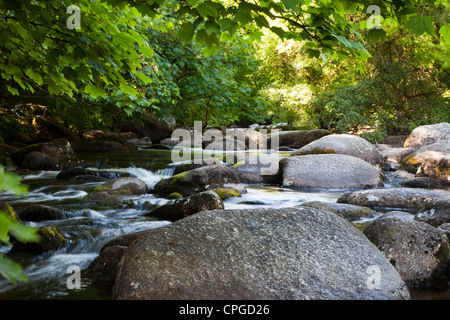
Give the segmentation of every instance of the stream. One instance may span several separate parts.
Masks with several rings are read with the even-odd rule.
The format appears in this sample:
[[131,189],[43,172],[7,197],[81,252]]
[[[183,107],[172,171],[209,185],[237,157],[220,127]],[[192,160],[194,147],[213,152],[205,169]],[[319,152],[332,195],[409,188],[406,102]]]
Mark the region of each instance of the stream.
[[[144,216],[145,213],[172,200],[157,197],[152,194],[132,198],[133,205],[120,209],[112,209],[80,201],[87,193],[105,182],[75,182],[56,180],[57,171],[33,172],[23,177],[23,183],[29,185],[29,195],[19,198],[9,194],[0,194],[0,201],[7,202],[17,210],[31,204],[44,204],[65,210],[68,218],[61,220],[45,221],[37,223],[33,222],[27,224],[38,227],[48,224],[54,224],[63,232],[68,240],[68,245],[63,249],[38,255],[22,253],[9,253],[10,247],[0,247],[0,252],[22,265],[23,271],[29,278],[29,283],[17,282],[14,286],[4,279],[0,279],[0,300],[36,299],[80,299],[87,300],[112,299],[108,295],[82,283],[80,289],[68,289],[67,280],[71,276],[70,266],[76,266],[82,271],[97,257],[101,249],[105,244],[121,235],[166,226],[171,222]],[[150,189],[160,180],[172,175],[175,167],[171,161],[171,150],[141,149],[135,152],[107,154],[79,153],[72,156],[70,160],[75,162],[80,161],[90,162],[99,170],[129,173],[145,182]],[[333,202],[346,191],[345,190],[301,191],[265,185],[245,185],[249,192],[239,197],[224,200],[225,209],[284,207],[295,206],[308,201],[318,201]],[[412,299],[450,299],[450,287],[440,289],[424,289],[411,291]],[[388,174],[387,188],[397,186],[397,182]]]

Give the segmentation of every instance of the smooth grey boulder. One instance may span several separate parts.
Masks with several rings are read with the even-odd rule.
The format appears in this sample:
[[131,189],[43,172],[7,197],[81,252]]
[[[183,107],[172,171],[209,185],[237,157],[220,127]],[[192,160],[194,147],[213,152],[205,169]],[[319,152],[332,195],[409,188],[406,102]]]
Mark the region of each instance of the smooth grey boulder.
[[418,210],[422,206],[430,202],[446,197],[450,196],[450,192],[443,190],[431,190],[416,188],[389,188],[387,189],[382,189],[360,190],[346,193],[336,201],[340,203],[345,203],[369,207],[372,208],[392,208]]
[[380,249],[395,267],[405,282],[409,287],[428,287],[435,284],[438,284],[445,280],[447,276],[450,249],[446,235],[441,231],[425,223],[413,220],[408,217],[390,214],[379,218],[374,221],[364,230],[364,234]]
[[442,140],[449,141],[450,139],[450,124],[447,122],[443,122],[437,124],[420,126],[414,129],[411,133],[407,138],[404,144],[404,148],[411,147],[418,148],[422,146],[432,144],[438,142]]
[[147,215],[159,219],[174,221],[178,220],[205,210],[224,209],[224,205],[222,200],[216,192],[212,191],[205,191],[193,195],[176,200],[172,203],[169,203],[159,207],[146,214]]
[[[324,299],[410,299],[409,292],[396,270],[371,242],[349,222],[331,213],[311,208],[298,208],[204,211],[150,232],[138,238],[128,249],[121,261],[113,291],[113,299],[137,299],[230,300],[265,299],[269,300]],[[374,265],[381,276],[379,286],[373,285],[371,276]]]
[[280,165],[282,176],[282,186],[297,189],[303,188],[308,189],[347,189],[370,188],[383,186],[383,176],[379,169],[365,161],[359,158],[347,155],[335,154],[313,154],[309,155],[289,157],[281,160]]
[[383,159],[380,151],[372,144],[359,136],[347,134],[334,134],[325,136],[304,146],[297,151],[291,154],[291,157],[309,154],[320,154],[324,153],[329,154],[329,153],[342,154],[357,157],[373,165],[378,165]]

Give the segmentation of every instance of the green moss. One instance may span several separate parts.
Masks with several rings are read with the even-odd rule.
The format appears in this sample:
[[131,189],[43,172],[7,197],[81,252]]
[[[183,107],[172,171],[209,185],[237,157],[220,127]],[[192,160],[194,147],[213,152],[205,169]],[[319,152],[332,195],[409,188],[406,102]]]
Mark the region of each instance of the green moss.
[[241,195],[238,191],[231,189],[227,189],[222,188],[218,189],[214,189],[213,191],[223,200],[233,197],[240,197]]
[[183,180],[187,178],[188,172],[183,172],[169,178],[169,182],[168,180],[169,186],[173,186],[177,184],[180,180]]
[[241,166],[245,164],[245,161],[240,161],[235,164],[231,166],[231,168],[235,168]]
[[175,193],[171,193],[168,197],[168,199],[176,199],[183,198],[183,195],[179,194],[181,193],[173,192]]
[[295,152],[295,153],[292,155],[297,156],[312,154],[335,154],[337,153],[335,149],[329,148],[314,148],[310,150],[300,151],[300,150]]

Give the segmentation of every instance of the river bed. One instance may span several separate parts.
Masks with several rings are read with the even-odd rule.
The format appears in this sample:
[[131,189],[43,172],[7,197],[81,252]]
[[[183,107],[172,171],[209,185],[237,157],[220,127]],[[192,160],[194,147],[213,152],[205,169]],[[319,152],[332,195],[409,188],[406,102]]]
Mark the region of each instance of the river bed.
[[[133,198],[132,205],[119,209],[110,209],[97,205],[82,202],[83,196],[104,182],[91,182],[87,183],[56,180],[57,171],[46,172],[33,172],[23,177],[23,183],[29,185],[29,195],[18,198],[9,194],[0,194],[0,201],[9,203],[17,210],[33,203],[43,204],[63,209],[68,217],[67,219],[28,224],[38,227],[47,224],[54,224],[64,233],[68,240],[68,245],[63,249],[38,255],[20,253],[8,254],[9,248],[5,246],[0,247],[0,252],[20,263],[29,279],[28,283],[18,282],[14,285],[0,278],[0,300],[17,299],[110,299],[110,296],[82,283],[80,289],[69,289],[66,282],[71,274],[70,267],[75,266],[83,270],[97,257],[102,247],[111,240],[125,234],[168,225],[170,221],[158,220],[143,214],[170,201],[150,194]],[[160,180],[172,175],[175,167],[171,160],[171,152],[167,150],[144,150],[122,154],[76,154],[70,160],[74,162],[90,162],[100,170],[127,172],[145,181],[150,189]],[[248,191],[240,197],[231,198],[224,201],[225,209],[285,207],[296,206],[308,201],[316,201],[335,202],[346,190],[299,191],[267,185],[245,185]],[[438,289],[425,289],[411,291],[412,299],[450,299],[450,287]],[[386,187],[396,187],[398,182],[389,175]]]

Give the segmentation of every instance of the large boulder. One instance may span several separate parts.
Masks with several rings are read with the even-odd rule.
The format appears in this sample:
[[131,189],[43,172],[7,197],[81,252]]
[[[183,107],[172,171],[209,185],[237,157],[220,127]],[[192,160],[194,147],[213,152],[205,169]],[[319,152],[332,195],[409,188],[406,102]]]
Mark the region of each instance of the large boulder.
[[432,125],[426,125],[420,126],[414,129],[405,141],[404,146],[406,148],[410,147],[417,148],[427,145],[442,141],[450,141],[450,123],[446,122],[436,124]]
[[409,287],[427,287],[442,282],[448,275],[447,263],[449,262],[449,257],[450,250],[446,235],[441,231],[425,223],[413,220],[396,215],[388,215],[375,219],[363,232],[393,264],[405,282]]
[[430,177],[437,180],[444,185],[450,185],[450,140],[426,145],[420,148],[413,153],[405,157],[403,160],[400,168],[412,173],[419,177]]
[[347,134],[334,134],[325,136],[302,147],[297,151],[291,154],[291,157],[300,155],[311,154],[332,153],[348,155],[360,158],[373,165],[379,164],[382,160],[382,156],[380,152],[376,147],[366,140],[358,136]]
[[241,183],[238,174],[230,168],[224,165],[209,165],[178,174],[162,180],[157,183],[154,187],[154,193],[160,196],[166,197],[173,193],[179,193],[184,196],[192,195],[199,192],[227,187],[233,188]]
[[[409,292],[395,269],[368,239],[358,230],[348,222],[331,213],[305,207],[297,208],[238,210],[219,210],[205,211],[154,230],[138,238],[128,249],[121,261],[114,286],[113,299],[163,299],[204,300],[209,299],[250,300],[351,299],[409,299]],[[381,277],[381,281],[372,281],[373,266]]]
[[416,188],[390,188],[386,189],[360,190],[346,193],[337,200],[338,203],[345,203],[369,207],[372,208],[392,208],[416,210],[420,209],[424,205],[442,198],[450,196],[450,192],[443,190],[432,190]]
[[446,223],[450,223],[450,197],[427,203],[416,215],[415,219],[429,224],[435,227],[439,226]]
[[74,153],[71,143],[66,139],[61,138],[45,143],[39,143],[27,146],[23,148],[17,149],[10,154],[10,156],[15,165],[21,168],[33,170],[56,170],[58,163]]
[[292,188],[319,189],[335,189],[370,188],[383,186],[383,176],[379,169],[365,161],[359,158],[347,155],[335,154],[310,154],[312,155],[297,156],[285,158],[280,161],[280,166],[282,177],[282,186]]
[[148,193],[148,187],[146,183],[142,180],[137,178],[129,177],[123,177],[111,180],[110,180],[101,185],[90,192],[84,197],[83,202],[90,202],[101,203],[107,205],[115,205],[128,198],[133,196],[140,195]]
[[285,131],[273,132],[269,135],[268,140],[268,146],[272,147],[272,139],[278,139],[278,146],[284,146],[296,149],[300,148],[320,138],[329,134],[329,132],[325,130],[321,129],[316,129],[314,130],[297,130]]
[[153,210],[147,214],[148,216],[164,220],[175,221],[197,213],[202,211],[218,209],[224,209],[223,201],[217,193],[213,191],[206,191],[176,200],[172,203],[168,203]]

